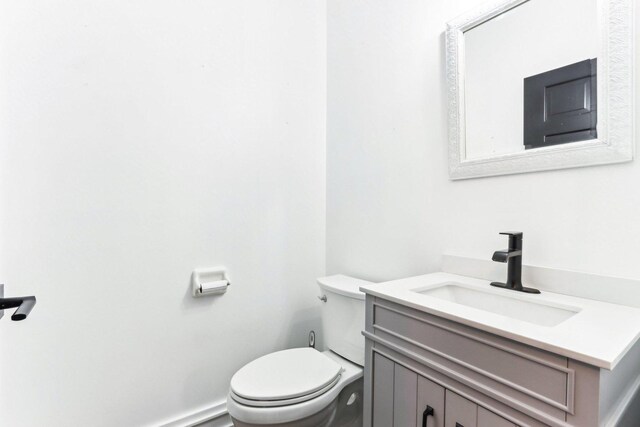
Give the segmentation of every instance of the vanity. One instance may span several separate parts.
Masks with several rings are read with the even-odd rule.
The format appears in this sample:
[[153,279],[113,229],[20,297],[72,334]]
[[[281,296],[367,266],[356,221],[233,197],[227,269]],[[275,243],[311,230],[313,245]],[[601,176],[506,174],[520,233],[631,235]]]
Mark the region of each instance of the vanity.
[[417,427],[608,426],[635,425],[628,415],[639,405],[634,400],[640,381],[640,309],[616,304],[544,291],[536,295],[491,287],[490,281],[446,273],[434,273],[405,279],[363,286],[361,290],[366,293],[366,322],[363,334],[366,340],[364,425],[376,427]]
[[[458,274],[448,271],[360,287],[366,295],[364,405],[364,425],[376,427],[502,427],[525,426],[627,427],[640,426],[640,283],[621,283],[625,280],[613,277],[604,282],[572,272],[550,274],[561,280],[544,281],[549,287],[525,288],[520,280],[522,248],[521,233],[510,233],[510,250],[496,252],[492,260],[509,264],[507,282],[478,279],[487,275]],[[491,0],[448,22],[445,37],[448,114],[449,178],[458,180],[627,162],[634,160],[634,57],[633,0]],[[549,278],[549,271],[536,267],[535,273]]]

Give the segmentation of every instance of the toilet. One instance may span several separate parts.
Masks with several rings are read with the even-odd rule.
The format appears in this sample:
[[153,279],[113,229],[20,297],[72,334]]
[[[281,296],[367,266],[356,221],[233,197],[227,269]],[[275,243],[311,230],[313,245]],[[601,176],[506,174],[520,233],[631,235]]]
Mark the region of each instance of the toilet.
[[310,347],[289,349],[268,354],[249,363],[236,372],[231,380],[226,404],[235,427],[269,426],[276,427],[362,427],[362,401],[364,353],[364,338],[361,333],[364,327],[364,295],[358,287],[371,283],[341,275],[335,275],[318,279],[321,295],[322,337],[328,350],[320,351]]

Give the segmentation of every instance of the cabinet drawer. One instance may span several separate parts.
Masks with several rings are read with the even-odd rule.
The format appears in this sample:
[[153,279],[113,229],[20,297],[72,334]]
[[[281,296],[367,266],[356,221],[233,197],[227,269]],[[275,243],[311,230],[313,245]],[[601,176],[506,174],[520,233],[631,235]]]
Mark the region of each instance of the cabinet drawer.
[[469,327],[389,302],[379,300],[374,303],[373,334],[390,344],[409,351],[419,357],[418,361],[451,377],[479,391],[510,404],[516,403],[539,410],[555,418],[564,419],[565,413],[573,410],[573,394],[574,372],[567,367],[568,359]]

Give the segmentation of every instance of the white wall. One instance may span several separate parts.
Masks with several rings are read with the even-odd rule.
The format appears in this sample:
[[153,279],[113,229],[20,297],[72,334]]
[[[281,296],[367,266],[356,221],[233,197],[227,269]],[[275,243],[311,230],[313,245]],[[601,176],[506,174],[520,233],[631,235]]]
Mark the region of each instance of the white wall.
[[[525,232],[524,263],[625,277],[640,278],[640,161],[624,164],[451,182],[448,178],[447,161],[446,95],[443,35],[447,21],[480,4],[485,0],[460,0],[454,1],[388,0],[352,1],[328,0],[327,232],[327,273],[341,272],[372,280],[382,280],[418,274],[438,269],[442,252],[489,259],[494,250],[505,247],[506,239],[497,232],[513,229]],[[636,23],[640,25],[640,8],[636,8]]]
[[[35,294],[39,300],[31,316],[24,322],[10,322],[8,312],[0,324],[0,424],[8,426],[151,426],[224,400],[231,374],[247,361],[275,349],[306,344],[308,330],[318,326],[315,278],[324,274],[325,204],[325,2],[308,0],[260,0],[194,1],[160,0],[64,1],[7,0],[0,3],[0,279],[9,295]],[[188,292],[189,277],[193,268],[220,265],[227,265],[234,283],[225,297],[193,299]]]

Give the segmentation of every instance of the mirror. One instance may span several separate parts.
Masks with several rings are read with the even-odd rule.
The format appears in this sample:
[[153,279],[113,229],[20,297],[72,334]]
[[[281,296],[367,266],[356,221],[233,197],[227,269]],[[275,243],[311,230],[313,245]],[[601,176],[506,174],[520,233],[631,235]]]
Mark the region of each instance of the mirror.
[[[597,108],[590,109],[591,91],[583,88],[592,86],[578,69],[576,73],[567,72],[555,79],[553,86],[529,90],[525,98],[525,81],[533,76],[547,73],[548,79],[553,79],[554,71],[583,61],[598,58],[597,8],[597,0],[534,0],[525,3],[465,32],[465,100],[466,131],[465,159],[475,159],[522,151],[534,145],[526,143],[537,123],[524,124],[525,102],[530,109],[541,109],[544,113],[545,103],[540,102],[545,92],[549,92],[547,107],[556,106],[557,114],[569,117],[597,113]],[[575,130],[590,130],[589,123],[578,123],[583,126],[553,129],[552,136],[571,133]],[[588,132],[577,136],[574,141],[593,139],[593,135]],[[548,131],[539,141],[528,141],[543,144],[550,140]],[[534,90],[542,90],[542,96],[536,96]]]
[[449,23],[447,33],[447,73],[449,89],[449,112],[450,178],[458,179],[629,161],[633,159],[632,25],[631,0],[504,0],[492,2]]

